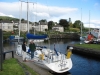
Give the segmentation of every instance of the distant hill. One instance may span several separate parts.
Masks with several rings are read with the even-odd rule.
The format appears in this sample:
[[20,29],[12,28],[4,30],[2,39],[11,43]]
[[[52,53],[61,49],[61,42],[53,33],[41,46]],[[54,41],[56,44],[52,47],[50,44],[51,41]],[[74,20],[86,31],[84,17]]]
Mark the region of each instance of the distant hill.
[[12,21],[17,22],[20,20],[18,18],[14,18],[6,16],[0,16],[0,22],[5,22],[12,23]]
[[[20,21],[18,20],[20,19],[11,17],[5,16],[0,16],[0,22],[7,23],[13,23],[11,22],[17,23]],[[23,23],[27,23],[27,20],[21,19],[22,24]],[[30,21],[30,23],[31,23],[31,22]]]

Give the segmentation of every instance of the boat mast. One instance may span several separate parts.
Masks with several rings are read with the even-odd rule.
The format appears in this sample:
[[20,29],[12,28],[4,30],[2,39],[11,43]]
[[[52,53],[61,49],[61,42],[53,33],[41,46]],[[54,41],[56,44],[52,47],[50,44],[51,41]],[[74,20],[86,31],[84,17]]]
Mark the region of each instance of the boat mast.
[[[35,34],[35,14],[34,17],[34,22],[33,20],[34,24],[33,22],[34,26],[34,36]],[[34,8],[34,2],[33,4],[33,10]]]
[[22,4],[21,0],[20,0],[21,4],[20,12],[19,19],[20,17],[19,24],[19,28],[18,26],[19,30],[19,34],[18,41],[19,43],[20,33],[20,29],[21,21],[22,9]]
[[82,37],[82,7],[81,9],[81,39]]
[[27,0],[26,4],[27,2],[27,31],[29,34],[29,3],[33,3],[34,4],[33,2],[30,2]]
[[28,18],[30,17],[28,17],[29,13],[28,14],[29,8],[29,4],[28,0],[27,1],[27,31],[29,34],[29,22]]
[[89,34],[90,32],[90,9],[89,11]]

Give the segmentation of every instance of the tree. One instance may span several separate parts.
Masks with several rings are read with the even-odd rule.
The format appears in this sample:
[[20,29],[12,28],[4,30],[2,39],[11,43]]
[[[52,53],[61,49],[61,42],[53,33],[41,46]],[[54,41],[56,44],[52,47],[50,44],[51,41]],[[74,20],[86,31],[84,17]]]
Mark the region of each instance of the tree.
[[69,27],[69,22],[65,19],[61,19],[59,22],[60,25],[64,27],[64,29]]
[[22,17],[21,21],[25,21]]
[[1,22],[3,20],[1,19],[0,19]]
[[52,30],[53,25],[54,27],[54,22],[53,21],[49,21],[48,24],[48,30]]
[[73,28],[77,28],[81,29],[81,23],[82,25],[82,30],[84,28],[83,24],[80,20],[76,20],[73,25]]
[[47,22],[46,19],[43,19],[38,22]]

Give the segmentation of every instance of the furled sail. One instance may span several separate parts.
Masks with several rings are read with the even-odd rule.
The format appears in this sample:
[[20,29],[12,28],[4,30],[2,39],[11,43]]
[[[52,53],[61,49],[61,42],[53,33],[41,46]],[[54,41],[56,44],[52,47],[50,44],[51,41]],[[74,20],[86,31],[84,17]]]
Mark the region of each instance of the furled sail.
[[42,35],[36,35],[28,33],[26,34],[28,35],[26,35],[28,39],[44,39],[48,37],[46,34]]

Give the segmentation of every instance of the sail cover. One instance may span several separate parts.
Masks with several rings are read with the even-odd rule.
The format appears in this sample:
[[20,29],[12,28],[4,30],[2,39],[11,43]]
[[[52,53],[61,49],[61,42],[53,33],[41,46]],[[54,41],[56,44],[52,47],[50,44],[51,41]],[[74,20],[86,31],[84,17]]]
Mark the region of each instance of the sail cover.
[[28,35],[26,35],[28,39],[43,39],[47,38],[47,35],[36,35],[28,33],[26,34]]

